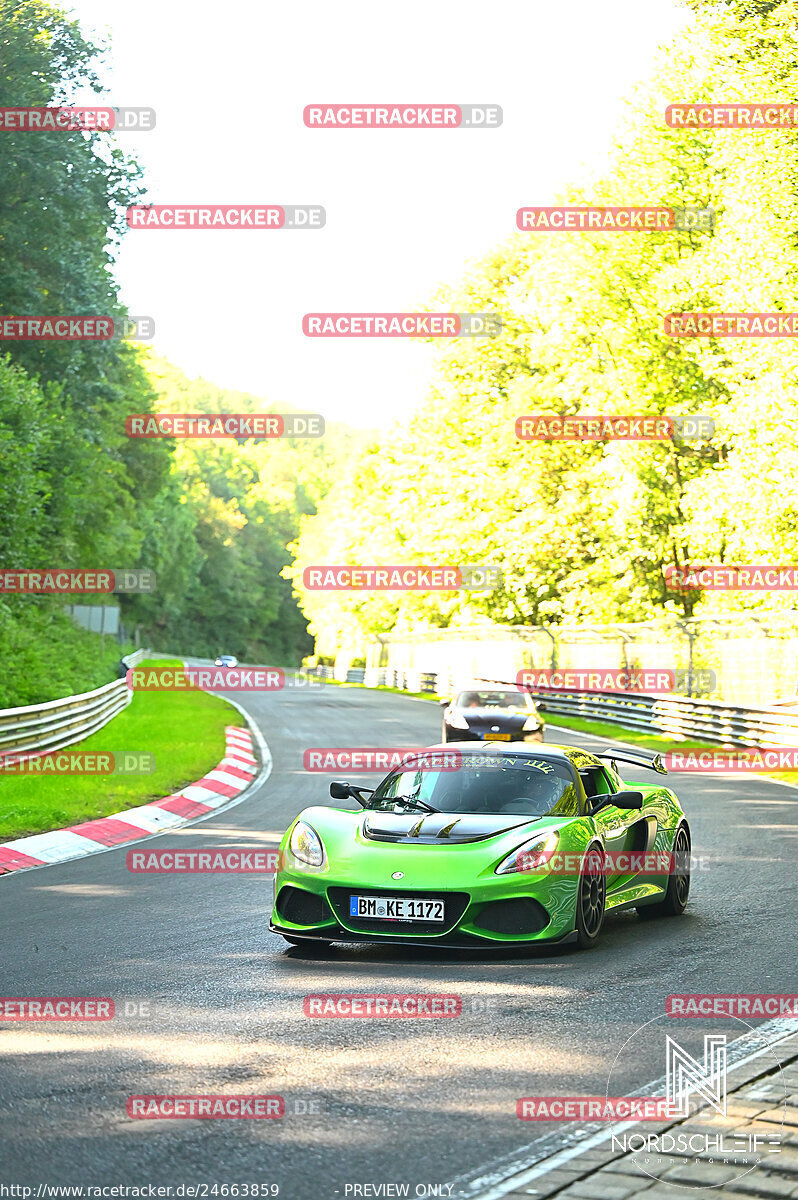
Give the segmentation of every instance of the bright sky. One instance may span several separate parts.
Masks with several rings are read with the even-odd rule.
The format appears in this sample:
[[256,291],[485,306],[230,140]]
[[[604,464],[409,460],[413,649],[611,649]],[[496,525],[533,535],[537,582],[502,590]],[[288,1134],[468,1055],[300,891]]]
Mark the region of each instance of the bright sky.
[[[416,311],[424,308],[438,285],[458,280],[465,266],[513,233],[517,207],[545,204],[583,168],[599,165],[633,84],[647,75],[655,52],[688,18],[673,0],[411,0],[394,7],[367,0],[309,0],[292,4],[245,0],[206,5],[183,0],[80,0],[72,7],[84,28],[109,32],[113,44],[106,100],[112,104],[153,106],[158,122],[153,132],[120,135],[144,165],[151,202],[171,204],[322,204],[328,223],[322,231],[143,230],[129,232],[118,264],[122,295],[131,312],[155,318],[155,348],[188,373],[334,419],[367,426],[391,421],[418,406],[430,380],[432,347],[403,339],[309,339],[300,330],[307,311]],[[303,107],[310,103],[496,103],[503,107],[504,124],[493,130],[313,130],[303,126]]]

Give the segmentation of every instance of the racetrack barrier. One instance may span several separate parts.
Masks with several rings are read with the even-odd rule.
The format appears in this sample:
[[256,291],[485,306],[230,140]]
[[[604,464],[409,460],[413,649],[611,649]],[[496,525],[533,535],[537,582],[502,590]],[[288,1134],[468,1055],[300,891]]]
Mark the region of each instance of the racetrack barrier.
[[[749,707],[708,700],[678,696],[644,695],[637,692],[574,692],[539,690],[530,693],[541,711],[562,716],[604,721],[655,734],[672,734],[678,737],[723,745],[791,747],[798,745],[798,708],[786,705]],[[459,689],[451,675],[381,667],[365,669],[364,684],[370,688],[389,687],[447,697]],[[333,668],[305,668],[307,674],[331,679]],[[515,687],[515,681],[482,679],[484,683],[503,682]]]
[[676,696],[667,697],[613,692],[593,693],[589,692],[557,693],[537,691],[531,693],[540,710],[554,714],[607,721],[646,732],[673,734],[686,739],[692,738],[717,744],[760,746],[794,746],[798,733],[798,713],[786,707],[746,707],[715,701]]
[[[36,705],[23,706],[0,711],[0,755],[12,755],[40,753],[58,750],[80,741],[100,729],[129,705],[133,694],[122,677],[91,691]],[[141,649],[121,659],[127,669],[136,666],[150,651]]]

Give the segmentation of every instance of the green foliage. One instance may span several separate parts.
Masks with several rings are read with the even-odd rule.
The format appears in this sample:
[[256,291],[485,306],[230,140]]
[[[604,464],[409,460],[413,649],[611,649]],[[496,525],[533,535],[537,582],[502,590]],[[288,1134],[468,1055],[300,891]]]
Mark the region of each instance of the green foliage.
[[[163,445],[129,441],[124,434],[124,418],[130,411],[148,411],[153,396],[135,350],[119,342],[32,341],[4,342],[7,358],[0,367],[0,466],[27,489],[2,517],[10,523],[0,531],[3,560],[10,565],[92,565],[130,563],[140,551],[139,513],[164,485],[169,469],[169,452]],[[116,148],[109,133],[59,132],[45,133],[5,130],[0,143],[0,315],[77,314],[124,316],[111,270],[126,207],[139,195],[139,167]],[[100,89],[93,65],[99,50],[84,39],[76,23],[39,0],[4,0],[0,5],[0,42],[3,66],[0,82],[0,106],[43,105],[67,102],[81,89]],[[12,531],[22,521],[28,528],[23,542]]]
[[[489,595],[308,592],[303,603],[319,648],[329,653],[344,642],[356,646],[377,632],[492,621],[516,624],[623,621],[795,604],[789,593],[673,594],[665,588],[665,567],[680,562],[796,562],[798,521],[796,429],[798,353],[794,340],[671,339],[663,331],[663,316],[679,311],[793,311],[798,290],[798,154],[794,132],[681,131],[665,126],[665,107],[678,102],[793,101],[798,83],[798,3],[693,4],[693,24],[666,49],[651,80],[635,94],[604,177],[585,181],[554,201],[561,204],[712,206],[718,216],[714,233],[518,233],[431,304],[444,311],[493,311],[503,317],[504,334],[496,339],[459,339],[440,350],[438,376],[425,405],[379,447],[371,445],[302,525],[293,574],[299,588],[304,566],[322,563],[498,564],[505,569],[506,587]],[[717,432],[709,443],[521,443],[514,436],[515,417],[542,412],[565,414],[705,414],[714,417]]]
[[133,649],[130,645],[120,645],[114,638],[88,632],[76,626],[72,619],[61,611],[59,603],[52,598],[18,597],[15,605],[0,602],[0,709],[42,703],[46,700],[90,691],[116,678],[121,655]]
[[[662,55],[650,81],[635,94],[602,178],[581,181],[559,199],[568,204],[712,206],[718,217],[715,232],[515,234],[433,300],[444,311],[497,312],[505,322],[502,337],[456,340],[440,349],[437,373],[425,404],[382,440],[332,427],[323,439],[165,442],[125,437],[124,417],[133,412],[252,412],[268,408],[261,399],[188,377],[166,362],[123,344],[9,343],[0,364],[0,566],[142,566],[156,571],[155,593],[121,598],[124,622],[143,642],[188,654],[235,653],[241,660],[296,664],[315,647],[329,659],[343,643],[358,653],[374,633],[481,623],[601,622],[795,605],[790,593],[672,594],[665,587],[665,568],[685,562],[794,562],[798,551],[798,498],[787,482],[797,474],[798,346],[787,340],[673,339],[663,334],[663,315],[680,311],[793,311],[798,290],[798,155],[794,130],[750,132],[669,129],[663,115],[669,102],[792,101],[798,89],[798,0],[686,0],[691,24]],[[140,170],[107,133],[5,133],[0,140],[0,314],[123,313],[112,271],[126,206],[141,195]],[[70,18],[40,0],[0,0],[0,105],[59,103],[98,87],[99,53]],[[514,436],[517,416],[536,413],[707,414],[715,420],[716,436],[704,443],[527,443]],[[301,581],[304,566],[326,564],[500,565],[506,584],[488,593],[305,593]],[[64,628],[51,601],[5,597],[0,608],[5,644],[34,655],[35,637],[51,621],[49,646],[29,665],[31,686],[12,678],[8,694],[48,699],[80,674],[79,664],[48,674]]]
[[[286,547],[298,534],[300,516],[313,514],[318,499],[327,489],[334,464],[354,439],[348,430],[332,427],[323,439],[227,440],[183,440],[177,446],[170,494],[161,497],[165,511],[152,513],[140,559],[158,573],[158,591],[152,596],[131,598],[125,605],[126,616],[145,630],[144,636],[158,645],[193,654],[213,656],[222,651],[236,654],[241,660],[297,665],[313,645],[284,569],[292,559]],[[203,379],[192,379],[164,360],[153,356],[147,361],[150,378],[157,391],[157,411],[242,413],[275,411],[266,402],[252,395],[222,389]]]
[[[299,515],[312,513],[327,484],[333,453],[348,444],[347,432],[332,430],[324,442],[173,443],[125,436],[125,416],[162,409],[208,412],[256,411],[263,401],[188,378],[176,369],[123,342],[6,341],[0,363],[0,567],[145,567],[156,573],[154,594],[119,598],[125,624],[143,642],[201,656],[228,650],[244,659],[297,663],[313,646],[283,568],[291,561],[285,546],[297,535]],[[125,315],[113,274],[114,257],[125,228],[124,210],[142,195],[137,163],[119,150],[112,134],[100,132],[36,132],[5,130],[0,145],[0,315]],[[0,0],[0,106],[69,104],[102,87],[96,68],[103,51],[85,38],[76,22],[42,0]],[[58,614],[58,601],[6,595],[0,599],[0,646],[4,651],[3,705],[39,702],[107,681],[115,672],[98,662],[94,641]]]

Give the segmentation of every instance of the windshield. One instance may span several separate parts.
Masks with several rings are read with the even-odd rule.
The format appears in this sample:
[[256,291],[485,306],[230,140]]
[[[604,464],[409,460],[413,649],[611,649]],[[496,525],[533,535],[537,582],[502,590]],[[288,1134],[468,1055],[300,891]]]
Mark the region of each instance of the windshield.
[[511,709],[532,707],[528,693],[512,690],[482,690],[470,690],[461,692],[455,702],[455,707],[460,708],[478,707],[485,708],[504,708]]
[[[534,757],[473,755],[459,752],[457,768],[447,770],[405,767],[390,774],[382,781],[370,799],[367,807],[378,811],[399,812],[412,811],[412,799],[441,812],[477,814],[506,814],[527,816],[578,815],[578,801],[576,787],[566,764]],[[423,804],[418,803],[418,812],[423,811]]]

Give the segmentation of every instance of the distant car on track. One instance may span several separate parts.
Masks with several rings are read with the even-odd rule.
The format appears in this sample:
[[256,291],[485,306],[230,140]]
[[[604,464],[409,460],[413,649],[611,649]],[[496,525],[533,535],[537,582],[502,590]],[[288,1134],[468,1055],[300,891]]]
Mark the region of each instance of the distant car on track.
[[543,742],[544,722],[528,692],[504,685],[483,683],[460,691],[453,699],[440,701],[444,706],[442,736],[442,742],[467,741]]
[[238,661],[236,657],[231,655],[219,655],[215,660],[214,665],[218,667],[233,668],[238,667]]
[[[635,908],[641,918],[682,913],[689,893],[691,840],[689,826],[676,795],[662,784],[624,783],[617,769],[618,761],[668,774],[659,757],[642,751],[610,749],[599,755],[568,746],[470,745],[431,747],[422,758],[391,771],[375,790],[340,781],[329,784],[333,799],[357,801],[357,810],[320,806],[305,809],[288,829],[281,842],[270,928],[292,943],[373,942],[502,949],[511,945],[574,941],[584,949],[597,940],[607,911]],[[456,761],[453,769],[440,769],[447,757]],[[438,764],[427,765],[437,752]]]

